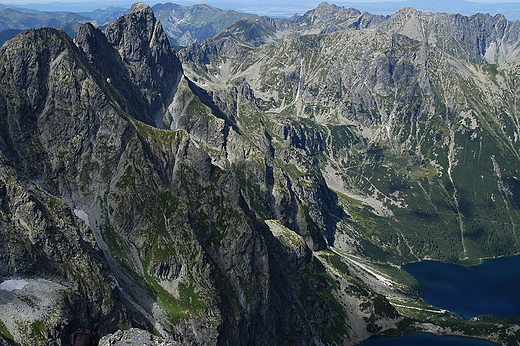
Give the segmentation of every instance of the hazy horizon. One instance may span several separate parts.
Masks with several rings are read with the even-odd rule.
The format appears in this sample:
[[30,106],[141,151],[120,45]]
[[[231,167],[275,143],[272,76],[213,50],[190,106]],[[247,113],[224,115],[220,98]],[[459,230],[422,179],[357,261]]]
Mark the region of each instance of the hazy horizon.
[[[432,12],[460,13],[464,15],[469,15],[477,13],[503,14],[506,18],[513,21],[520,19],[520,2],[503,0],[477,0],[473,1],[459,0],[440,0],[433,2],[421,0],[389,1],[365,0],[355,1],[328,1],[329,3],[345,7],[351,7],[375,14],[389,15],[398,11],[404,7],[413,7],[421,11]],[[165,3],[170,2],[185,6],[189,6],[197,4],[207,4],[222,9],[231,9],[236,11],[275,17],[289,17],[295,14],[302,14],[309,10],[316,8],[322,1],[318,0],[302,1],[296,4],[283,1],[276,3],[245,0],[240,1],[230,0],[218,0],[196,1],[187,0],[171,1],[144,0],[146,4],[152,6],[158,3]],[[36,9],[42,11],[55,11],[88,12],[98,9],[105,9],[109,7],[119,7],[128,8],[136,1],[120,0],[110,0],[106,1],[92,0],[87,1],[77,0],[58,1],[48,0],[11,0],[7,2],[0,2],[3,6],[9,6]]]

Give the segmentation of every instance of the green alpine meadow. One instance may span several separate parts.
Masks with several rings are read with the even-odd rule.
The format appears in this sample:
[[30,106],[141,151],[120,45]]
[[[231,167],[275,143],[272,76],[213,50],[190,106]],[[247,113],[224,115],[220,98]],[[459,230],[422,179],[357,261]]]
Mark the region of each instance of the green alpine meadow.
[[511,22],[501,15],[429,13],[407,8],[387,17],[326,4],[289,19],[262,17],[202,5],[190,6],[136,3],[115,18],[78,21],[74,33],[49,27],[25,29],[0,47],[0,345],[65,346],[76,327],[94,330],[101,338],[100,345],[299,345],[356,345],[374,335],[399,336],[420,331],[478,337],[506,346],[520,345],[520,316],[505,318],[487,315],[467,320],[453,312],[430,305],[420,297],[420,284],[400,266],[425,260],[471,265],[486,259],[520,254],[520,81],[520,22]]

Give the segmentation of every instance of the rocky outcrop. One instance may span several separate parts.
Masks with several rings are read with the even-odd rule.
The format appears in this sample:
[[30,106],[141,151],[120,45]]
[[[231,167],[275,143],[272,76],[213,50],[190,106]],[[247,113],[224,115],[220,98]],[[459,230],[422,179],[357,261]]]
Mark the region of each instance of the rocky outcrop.
[[[380,297],[331,265],[327,257],[311,250],[325,250],[334,230],[328,225],[337,221],[328,214],[338,210],[337,201],[320,174],[315,177],[272,156],[275,148],[265,125],[256,126],[260,110],[247,83],[228,91],[207,91],[185,77],[174,52],[149,7],[139,2],[125,15],[102,32],[86,24],[74,42],[62,32],[50,28],[23,32],[0,49],[0,147],[4,156],[1,167],[11,171],[19,181],[47,199],[40,204],[28,197],[18,202],[9,190],[6,217],[0,259],[19,269],[1,273],[6,277],[18,271],[50,281],[43,292],[52,292],[56,304],[73,301],[79,320],[102,335],[127,323],[169,337],[181,344],[200,345],[234,344],[245,345],[309,344],[327,338],[356,342],[368,337],[367,323],[379,323],[384,329],[394,328],[399,316],[393,314],[372,316],[371,310],[359,307],[373,306]],[[307,152],[320,152],[322,136],[306,126],[284,131],[287,157],[305,158]],[[48,320],[48,330],[56,331],[45,339],[48,344],[66,339],[75,319]],[[291,238],[277,237],[265,221],[278,219]],[[83,273],[88,265],[100,268],[93,271],[88,284],[71,274]],[[26,343],[15,325],[8,326],[12,340],[29,345],[37,336]],[[59,206],[61,211],[55,228],[42,225]],[[45,252],[17,246],[20,239],[28,245],[33,239]],[[352,317],[359,327],[353,333],[344,322]],[[343,295],[343,287],[359,293],[351,300]],[[74,263],[69,272],[56,263],[63,261]],[[82,220],[67,221],[74,210]],[[62,316],[70,312],[72,304],[64,304]],[[44,311],[51,303],[43,300],[38,309]],[[295,238],[298,245],[292,247],[286,240]],[[79,250],[85,257],[69,258]],[[72,232],[70,240],[63,234]]]
[[181,344],[175,341],[170,338],[166,338],[156,336],[144,330],[133,328],[126,330],[122,331],[122,330],[116,332],[105,336],[100,340],[100,346],[180,346]]
[[68,336],[76,327],[89,326],[103,333],[129,325],[129,319],[114,278],[102,253],[97,244],[91,231],[83,221],[74,215],[73,211],[67,205],[57,198],[17,180],[16,173],[3,167],[0,190],[1,211],[0,260],[2,264],[0,275],[0,297],[2,304],[0,311],[0,319],[11,335],[11,340],[26,345],[59,345],[68,343]]
[[171,102],[182,75],[181,65],[162,28],[161,24],[155,17],[151,8],[143,3],[136,3],[130,8],[130,13],[121,17],[112,23],[104,30],[104,34],[112,47],[118,52],[132,82],[141,92],[142,96],[146,99],[156,126],[164,128],[163,118],[166,112],[165,105]]

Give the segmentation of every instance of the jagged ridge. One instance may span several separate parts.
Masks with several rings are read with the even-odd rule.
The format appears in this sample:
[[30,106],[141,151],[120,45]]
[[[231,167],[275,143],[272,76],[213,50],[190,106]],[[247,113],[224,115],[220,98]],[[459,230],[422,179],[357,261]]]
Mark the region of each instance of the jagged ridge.
[[[359,341],[367,337],[380,319],[386,328],[392,328],[398,317],[394,308],[383,298],[348,275],[331,254],[310,251],[326,248],[326,239],[332,231],[327,211],[337,207],[321,176],[304,178],[308,183],[300,186],[297,180],[263,151],[269,138],[245,133],[237,126],[235,110],[216,94],[199,88],[185,77],[149,7],[137,3],[129,13],[101,32],[89,25],[83,26],[74,44],[64,33],[51,29],[29,30],[4,45],[0,51],[2,82],[0,89],[3,166],[21,181],[66,204],[87,222],[105,256],[120,289],[112,300],[105,299],[103,314],[91,316],[89,321],[73,321],[61,330],[50,320],[47,327],[22,340],[10,324],[4,336],[22,344],[51,345],[65,339],[74,324],[82,322],[102,333],[128,323],[172,336],[179,342],[189,344],[250,344],[311,343],[316,339]],[[71,268],[56,276],[34,270],[20,271],[15,260],[4,275],[32,276],[61,284],[74,291]],[[236,97],[248,99],[248,88],[240,87],[230,93]],[[129,313],[105,322],[106,316],[116,315],[121,303]],[[43,262],[53,268],[60,259],[50,258]],[[6,256],[10,256],[14,244],[7,240]],[[27,223],[27,232],[40,232],[36,227]],[[247,110],[258,112],[260,108],[244,104]],[[5,188],[12,188],[13,181],[5,178]],[[85,312],[93,308],[86,304],[77,308]],[[355,292],[344,297],[345,290]],[[58,233],[66,229],[58,225]]]

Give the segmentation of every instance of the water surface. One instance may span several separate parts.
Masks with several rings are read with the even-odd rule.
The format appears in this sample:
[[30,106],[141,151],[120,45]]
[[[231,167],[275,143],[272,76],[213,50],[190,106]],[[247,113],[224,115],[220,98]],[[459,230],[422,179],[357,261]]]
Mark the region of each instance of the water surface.
[[[472,266],[465,266],[434,261],[425,261],[404,265],[403,269],[415,277],[421,287],[421,296],[429,303],[440,308],[456,312],[462,317],[468,319],[487,314],[491,314],[502,317],[520,317],[520,294],[518,294],[520,287],[520,256],[513,256],[496,259],[486,260],[480,264]],[[441,336],[428,333],[418,333],[397,337],[373,337],[362,343],[361,346],[490,346],[496,344],[487,340],[456,336]]]
[[458,313],[462,317],[468,319],[487,314],[491,314],[501,317],[520,317],[520,295],[518,294],[520,286],[520,255],[482,261],[481,265],[465,266],[434,261],[425,261],[404,265],[403,269],[415,277],[421,287],[421,295],[429,304]]
[[455,336],[442,336],[429,333],[414,333],[416,334],[411,334],[400,337],[383,337],[379,336],[373,337],[363,342],[358,346],[498,346],[494,343],[486,340],[474,338]]

